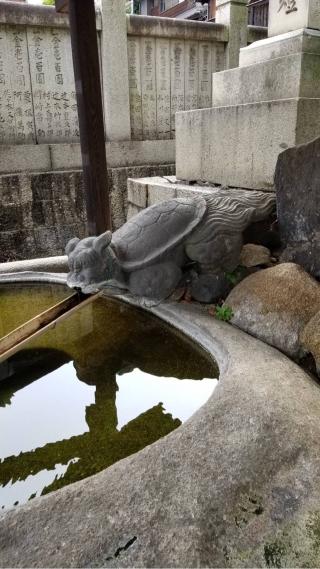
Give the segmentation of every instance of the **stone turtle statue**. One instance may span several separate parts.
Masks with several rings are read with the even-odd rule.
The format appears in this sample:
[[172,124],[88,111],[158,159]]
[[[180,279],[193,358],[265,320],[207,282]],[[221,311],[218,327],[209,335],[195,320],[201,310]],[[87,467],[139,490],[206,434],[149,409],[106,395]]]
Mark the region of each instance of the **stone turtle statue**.
[[82,239],[74,238],[69,241],[66,247],[70,271],[67,281],[70,287],[78,289],[85,293],[92,293],[102,288],[126,290],[137,296],[158,301],[167,298],[178,286],[188,283],[194,299],[203,302],[212,302],[221,296],[227,287],[226,272],[231,272],[238,266],[242,243],[242,233],[249,224],[264,219],[273,211],[275,204],[275,196],[265,192],[226,189],[218,189],[206,194],[188,198],[177,198],[161,202],[145,209],[128,221],[113,234],[108,231],[99,236]]

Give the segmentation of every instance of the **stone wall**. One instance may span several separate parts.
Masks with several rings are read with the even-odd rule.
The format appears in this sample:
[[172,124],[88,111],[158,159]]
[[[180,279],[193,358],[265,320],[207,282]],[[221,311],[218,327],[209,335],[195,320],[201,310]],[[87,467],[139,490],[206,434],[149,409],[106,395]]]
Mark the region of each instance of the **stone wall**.
[[130,102],[131,130],[131,139],[163,139],[174,138],[175,130],[175,113],[180,110],[186,110],[211,106],[212,73],[225,69],[225,46],[227,38],[227,29],[223,25],[136,16],[132,16],[128,21],[129,94]]
[[0,144],[38,144],[50,142],[79,141],[79,130],[70,40],[67,17],[56,14],[54,9],[47,7],[38,7],[0,2]]
[[[226,54],[230,37],[229,27],[223,24],[138,16],[125,16],[123,0],[102,0],[102,13],[97,13],[96,19],[103,91],[107,140],[148,140],[173,138],[175,129],[175,111],[207,107],[211,105],[212,73],[226,69]],[[26,5],[0,1],[0,144],[38,144],[79,142],[79,130],[68,18],[65,14],[57,14],[52,7]],[[246,41],[251,42],[250,33]]]
[[[68,17],[58,13],[51,7],[24,5],[0,0],[0,197],[2,205],[0,215],[0,260],[61,254],[70,235],[84,236],[86,231],[79,132]],[[175,158],[175,111],[205,107],[211,105],[212,72],[224,69],[227,64],[228,41],[239,51],[227,23],[219,24],[125,15],[125,0],[102,0],[102,11],[96,14],[96,21],[101,70],[107,161],[111,185],[111,202],[114,228],[119,227],[126,219],[126,178],[173,174]],[[249,42],[265,35],[265,30],[247,28]]]
[[[73,236],[85,237],[86,233],[86,219],[82,170],[72,171],[56,171],[41,173],[11,174],[0,176],[0,200],[1,204],[0,213],[0,262],[45,256],[63,254],[66,243]],[[158,165],[154,166],[144,166],[113,168],[108,171],[111,190],[112,215],[113,229],[116,229],[125,222],[127,211],[127,178],[160,175],[166,176],[172,174],[174,170],[174,165]]]

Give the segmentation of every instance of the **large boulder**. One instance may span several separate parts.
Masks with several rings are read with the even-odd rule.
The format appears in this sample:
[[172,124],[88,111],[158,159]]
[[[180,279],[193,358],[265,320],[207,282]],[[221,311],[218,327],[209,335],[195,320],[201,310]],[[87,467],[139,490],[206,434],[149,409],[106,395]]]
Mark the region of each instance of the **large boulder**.
[[311,353],[314,358],[316,365],[318,374],[320,375],[320,311],[313,316],[304,329],[301,335],[301,342],[302,346],[306,351]]
[[277,348],[292,357],[300,357],[305,353],[300,341],[300,334],[308,322],[320,309],[320,285],[298,265],[291,263],[285,263],[254,273],[245,279],[233,289],[226,299],[225,304],[231,307],[233,312],[232,323],[241,329]]
[[316,277],[320,277],[320,257],[319,253],[320,243],[320,194],[319,190],[320,170],[320,137],[309,143],[287,149],[279,155],[275,173],[275,182],[277,197],[277,209],[281,239],[286,248],[283,255],[283,260],[296,262],[302,265],[305,269]]

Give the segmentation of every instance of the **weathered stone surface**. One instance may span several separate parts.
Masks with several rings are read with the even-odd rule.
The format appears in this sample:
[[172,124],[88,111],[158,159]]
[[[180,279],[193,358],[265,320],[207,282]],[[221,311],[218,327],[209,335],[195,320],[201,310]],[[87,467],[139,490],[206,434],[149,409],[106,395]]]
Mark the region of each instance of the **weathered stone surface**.
[[158,301],[168,297],[180,282],[187,279],[188,283],[192,282],[192,296],[201,302],[212,302],[219,299],[227,283],[224,273],[233,271],[238,267],[243,240],[242,235],[245,228],[251,223],[268,217],[274,209],[275,203],[274,196],[268,193],[220,188],[207,194],[163,200],[143,210],[115,232],[108,231],[99,236],[84,239],[74,238],[66,246],[70,269],[68,277],[68,285],[72,288],[80,289],[85,293],[92,293],[102,288],[116,285],[122,289],[129,290],[132,294]]
[[275,37],[269,37],[255,42],[240,50],[240,58],[239,63],[240,67],[247,66],[270,59],[274,59],[292,55],[298,53],[308,53],[319,54],[320,50],[319,42],[320,32],[316,30],[304,28]]
[[68,270],[67,256],[54,256],[52,257],[42,258],[2,263],[0,263],[0,275],[6,273],[12,273],[30,271],[49,272],[66,273]]
[[[216,107],[270,101],[300,97],[320,98],[320,87],[318,79],[320,71],[320,58],[319,53],[305,53],[301,51],[294,54],[287,55],[221,72],[214,76],[214,87],[212,95],[212,106]],[[285,82],[281,79],[285,77]]]
[[311,140],[320,133],[320,98],[288,98],[278,100],[227,106],[222,106],[176,113],[176,166],[177,177],[183,180],[201,180],[230,186],[257,189],[273,189],[275,168],[279,154],[283,149]]
[[140,452],[121,461],[99,474],[17,508],[0,517],[0,566],[5,567],[304,567],[319,567],[320,437],[320,392],[318,386],[296,365],[280,353],[232,327],[188,306],[167,304],[151,310],[204,346],[217,359],[221,372],[219,384],[206,404],[176,431]]
[[320,14],[318,2],[314,0],[305,0],[297,2],[296,0],[286,0],[285,2],[277,0],[270,0],[269,5],[268,32],[268,36],[276,36],[294,30],[298,30],[302,28],[307,28],[320,29]]
[[0,261],[7,261],[62,253],[67,240],[78,230],[83,237],[86,233],[86,225],[82,173],[78,171],[74,172],[62,172],[38,174],[30,174],[11,176],[1,176],[0,181],[0,198],[2,206],[0,216],[0,225],[2,230],[0,234]]
[[318,374],[320,374],[320,312],[317,312],[311,319],[306,326],[302,332],[301,337],[301,343],[304,349],[312,354],[315,360],[317,368]]
[[[78,170],[65,171],[0,176],[0,262],[51,255],[59,255],[63,253],[67,241],[75,234],[85,238],[86,232],[86,215],[82,172]],[[127,210],[127,195],[126,186],[128,177],[133,176],[137,177],[158,174],[169,175],[173,173],[175,167],[171,164],[125,168],[110,168],[109,173],[113,228],[117,229],[125,222]]]
[[253,267],[261,265],[268,265],[270,262],[270,250],[262,245],[258,245],[250,243],[244,245],[241,252],[240,259],[240,265],[247,268]]
[[103,0],[102,6],[101,58],[104,68],[108,73],[102,73],[106,137],[109,140],[126,140],[130,139],[130,118],[128,64],[126,19],[125,0]]
[[117,168],[111,168],[109,171],[109,180],[111,192],[112,225],[113,229],[117,229],[126,222],[128,206],[127,193],[127,184],[128,178],[152,176],[169,175],[174,173],[175,168],[173,164],[164,165],[151,165]]
[[275,182],[277,194],[277,206],[280,231],[283,243],[288,247],[284,254],[284,259],[294,261],[300,264],[314,276],[320,277],[320,194],[319,190],[320,170],[320,137],[306,144],[287,149],[279,155],[275,175]]
[[300,341],[300,334],[307,323],[320,308],[320,285],[299,266],[292,263],[285,263],[256,273],[246,278],[231,291],[224,303],[231,307],[234,315],[231,321],[236,326],[258,338],[276,347],[285,353],[293,357],[299,357],[304,353]]

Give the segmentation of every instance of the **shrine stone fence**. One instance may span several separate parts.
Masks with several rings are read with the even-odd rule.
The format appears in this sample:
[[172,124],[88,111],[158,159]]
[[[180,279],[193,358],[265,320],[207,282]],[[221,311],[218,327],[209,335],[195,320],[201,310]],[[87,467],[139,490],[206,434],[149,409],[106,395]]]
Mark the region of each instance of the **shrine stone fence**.
[[[86,232],[78,119],[68,17],[49,7],[0,2],[0,260],[61,253],[67,238],[76,234],[82,237]],[[111,187],[113,225],[117,229],[126,219],[126,181],[128,177],[174,174],[175,148],[175,111],[211,106],[212,73],[237,65],[240,47],[266,36],[266,29],[247,26],[246,0],[222,0],[220,24],[150,17],[125,15],[125,0],[102,0],[102,10],[96,14],[96,19],[102,83],[107,163]],[[228,3],[232,11],[224,10]]]

